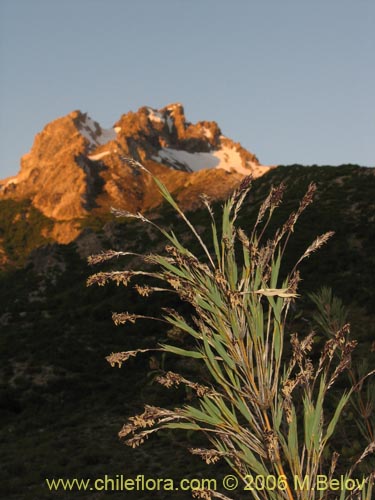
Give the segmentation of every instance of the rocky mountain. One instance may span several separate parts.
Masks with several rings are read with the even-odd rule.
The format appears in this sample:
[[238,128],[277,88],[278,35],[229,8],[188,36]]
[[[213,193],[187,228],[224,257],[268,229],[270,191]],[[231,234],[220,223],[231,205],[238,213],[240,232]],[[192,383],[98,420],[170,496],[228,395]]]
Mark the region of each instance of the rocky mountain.
[[82,231],[80,221],[92,214],[108,213],[111,206],[132,211],[145,211],[159,204],[161,199],[149,177],[131,168],[126,161],[126,157],[131,157],[143,163],[164,182],[185,209],[195,208],[199,201],[198,195],[204,193],[215,199],[226,197],[245,175],[261,176],[271,168],[260,164],[256,156],[223,135],[215,122],[204,121],[194,124],[187,122],[182,104],[172,104],[158,110],[143,106],[136,112],[130,112],[121,116],[111,129],[104,129],[85,113],[75,111],[46,125],[36,137],[30,152],[22,157],[20,172],[16,176],[0,181],[0,200],[29,200],[31,206],[51,221],[44,228],[43,237],[62,243],[68,243],[76,238]]

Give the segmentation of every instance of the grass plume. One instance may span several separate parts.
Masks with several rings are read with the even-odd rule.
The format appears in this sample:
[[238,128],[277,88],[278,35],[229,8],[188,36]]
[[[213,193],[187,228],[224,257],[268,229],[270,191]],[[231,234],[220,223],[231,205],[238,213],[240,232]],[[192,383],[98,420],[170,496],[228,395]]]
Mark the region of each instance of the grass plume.
[[[295,333],[290,337],[291,355],[287,359],[284,353],[286,338],[286,322],[291,303],[298,298],[299,264],[326,243],[334,233],[328,232],[317,238],[306,250],[289,273],[281,277],[281,262],[291,235],[300,216],[312,202],[317,187],[312,183],[297,208],[271,238],[264,239],[273,213],[281,203],[285,188],[284,183],[273,188],[261,206],[253,228],[236,227],[237,216],[251,188],[251,179],[247,177],[223,206],[220,232],[209,200],[204,199],[211,221],[212,246],[208,245],[175,201],[163,183],[137,162],[130,160],[131,166],[152,177],[167,202],[177,211],[198,243],[201,251],[197,256],[172,233],[158,227],[168,242],[164,253],[145,256],[145,268],[141,271],[119,271],[95,274],[88,283],[101,285],[111,281],[126,285],[133,276],[140,275],[162,281],[163,287],[140,288],[140,295],[169,290],[189,304],[194,312],[189,318],[171,310],[165,310],[163,320],[192,338],[192,344],[188,349],[168,344],[158,345],[157,350],[174,355],[191,358],[204,365],[209,377],[209,384],[191,381],[174,372],[160,373],[155,380],[168,388],[184,384],[195,391],[196,397],[192,404],[171,410],[147,406],[142,414],[130,418],[118,435],[131,447],[137,446],[159,429],[182,429],[204,433],[211,449],[190,449],[209,464],[223,458],[245,483],[248,475],[274,476],[283,479],[279,489],[251,491],[249,495],[258,500],[312,500],[326,498],[370,500],[374,476],[369,476],[363,490],[355,497],[353,492],[323,493],[316,488],[317,475],[324,474],[332,478],[339,459],[338,454],[330,449],[331,440],[343,411],[354,391],[353,386],[341,393],[333,412],[327,412],[327,399],[330,389],[350,366],[351,355],[356,343],[349,338],[349,325],[340,325],[326,342],[316,363],[310,358],[315,334],[311,331],[304,339]],[[139,351],[111,354],[107,359],[111,364],[120,366]],[[116,313],[113,319],[118,323],[137,320],[136,315]],[[117,216],[135,217],[146,224],[151,223],[144,216],[115,211]],[[371,442],[360,456],[358,464],[375,450]],[[92,257],[91,263],[99,263],[117,255],[108,252],[106,256]],[[296,480],[301,485],[307,476],[310,483],[310,489],[295,489]],[[355,474],[355,463],[348,473],[348,478]],[[156,266],[156,271],[148,271],[149,264]]]

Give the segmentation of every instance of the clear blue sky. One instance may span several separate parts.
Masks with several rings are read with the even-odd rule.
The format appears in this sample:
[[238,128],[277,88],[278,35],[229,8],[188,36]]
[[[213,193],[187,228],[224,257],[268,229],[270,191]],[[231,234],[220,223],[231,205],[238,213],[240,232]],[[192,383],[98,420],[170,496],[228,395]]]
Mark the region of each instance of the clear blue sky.
[[188,121],[216,120],[224,133],[255,153],[263,164],[327,164],[356,163],[375,166],[375,0],[49,0],[0,0],[0,178],[18,172],[20,156],[30,149],[34,136],[46,123],[75,109],[86,111],[104,127],[111,126],[123,113],[147,105],[158,108],[172,102],[183,102]]

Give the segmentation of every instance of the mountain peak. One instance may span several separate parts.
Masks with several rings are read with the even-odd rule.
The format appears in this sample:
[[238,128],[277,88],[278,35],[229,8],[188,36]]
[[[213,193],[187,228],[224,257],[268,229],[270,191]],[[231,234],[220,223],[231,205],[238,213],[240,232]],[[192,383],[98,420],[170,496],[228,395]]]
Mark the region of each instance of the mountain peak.
[[89,150],[92,150],[99,146],[107,143],[116,139],[116,130],[113,128],[108,129],[104,129],[95,121],[90,118],[87,113],[78,112],[77,116],[73,119],[77,128],[80,133],[87,141]]
[[[64,240],[63,233],[68,234],[67,240],[73,239],[72,221],[85,217],[92,212],[107,211],[112,205],[132,211],[146,210],[160,203],[161,199],[150,184],[150,179],[130,168],[123,158],[131,157],[143,163],[166,183],[169,189],[179,193],[177,197],[184,207],[192,207],[197,199],[188,194],[190,187],[196,194],[204,192],[216,198],[225,197],[241,179],[245,175],[260,176],[271,168],[260,165],[255,155],[223,135],[217,123],[212,121],[201,121],[194,124],[187,121],[182,103],[172,103],[160,109],[144,106],[137,111],[123,114],[112,128],[105,129],[85,112],[76,110],[47,124],[41,132],[37,134],[30,152],[22,157],[20,173],[16,176],[0,182],[0,198],[27,199],[46,216],[56,221],[54,235],[59,242]],[[66,231],[66,223],[70,223],[70,230]]]
[[200,121],[195,124],[187,122],[182,104],[174,103],[158,109],[147,106],[142,107],[136,112],[124,114],[116,124],[119,131],[118,140],[131,156],[140,161],[144,161],[145,158],[167,165],[171,168],[190,172],[207,168],[222,168],[228,171],[235,171],[244,175],[252,173],[255,177],[263,174],[268,168],[261,166],[256,156],[223,135],[217,123],[213,121]]

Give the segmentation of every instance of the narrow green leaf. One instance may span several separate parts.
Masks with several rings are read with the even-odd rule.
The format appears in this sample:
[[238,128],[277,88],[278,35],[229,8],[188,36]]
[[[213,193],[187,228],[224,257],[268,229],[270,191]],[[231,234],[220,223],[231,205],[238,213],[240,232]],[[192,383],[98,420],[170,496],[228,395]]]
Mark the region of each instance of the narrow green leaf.
[[201,427],[197,424],[187,422],[185,423],[168,423],[164,425],[163,426],[163,427],[171,429],[176,429],[195,430],[201,430]]
[[167,316],[167,315],[163,317],[169,323],[174,326],[184,331],[195,338],[201,339],[201,334],[199,333],[191,327],[184,321],[177,317],[173,316]]
[[336,407],[334,414],[327,428],[327,430],[324,438],[324,442],[326,443],[333,433],[340,416],[343,409],[347,403],[351,395],[351,391],[348,392],[343,394],[337,406]]
[[220,337],[217,335],[213,335],[214,343],[215,348],[218,353],[226,364],[233,370],[235,369],[236,365],[235,363],[228,353],[225,347],[221,342]]
[[194,407],[190,406],[187,406],[184,408],[186,413],[195,420],[201,421],[207,423],[211,425],[216,426],[222,423],[222,419],[220,418],[216,415],[211,415],[204,412]]
[[220,266],[221,258],[220,248],[219,245],[217,232],[217,228],[215,222],[212,222],[211,226],[212,230],[213,241],[215,253],[219,266]]
[[279,289],[265,288],[261,288],[263,289],[255,290],[254,293],[263,295],[268,297],[272,297],[276,296],[284,298],[291,298],[299,296],[295,293],[291,293],[286,290],[288,290],[287,288]]
[[293,465],[293,472],[296,473],[299,468],[299,462],[298,441],[297,418],[294,406],[292,406],[292,420],[289,425],[288,436],[288,444],[290,459]]
[[271,268],[271,273],[270,288],[272,289],[276,289],[279,274],[281,259],[281,253],[279,249],[278,254],[278,255],[275,261],[273,261]]
[[204,357],[202,353],[198,351],[191,351],[183,349],[167,344],[160,344],[160,347],[166,352],[168,352],[182,356],[194,358],[199,359],[203,359]]

